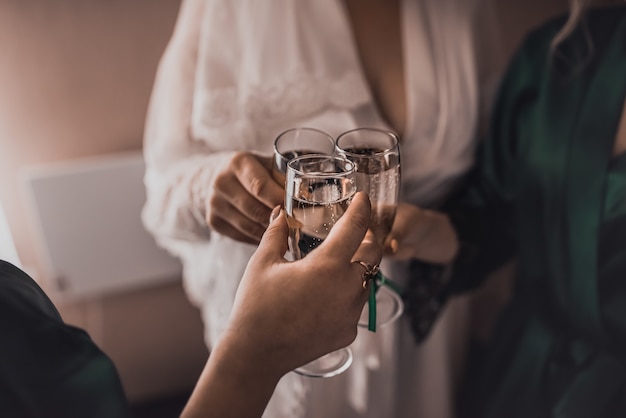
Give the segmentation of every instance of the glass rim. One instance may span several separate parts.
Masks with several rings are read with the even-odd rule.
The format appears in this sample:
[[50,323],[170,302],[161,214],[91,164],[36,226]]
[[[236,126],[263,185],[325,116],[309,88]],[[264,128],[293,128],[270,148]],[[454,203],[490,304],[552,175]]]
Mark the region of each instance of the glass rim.
[[[339,135],[335,141],[335,148],[345,154],[352,156],[361,158],[365,158],[384,155],[394,151],[394,149],[399,148],[399,136],[394,132],[390,130],[386,129],[371,127],[360,127],[346,131]],[[361,131],[371,131],[380,133],[385,135],[393,140],[393,144],[390,146],[380,151],[371,154],[365,155],[351,152],[339,146],[339,142],[342,138]]]
[[334,150],[335,140],[331,135],[324,131],[320,129],[315,128],[311,127],[303,126],[301,127],[295,127],[285,130],[278,134],[274,141],[273,145],[273,149],[275,153],[279,155],[284,159],[286,159],[282,153],[278,149],[278,141],[286,135],[293,132],[298,131],[303,131],[312,132],[323,135],[330,140],[333,145]]
[[[321,154],[307,154],[291,159],[287,164],[287,174],[290,170],[293,172],[303,177],[312,176],[322,178],[343,177],[356,174],[356,164],[345,157],[335,155]],[[320,172],[308,173],[292,166],[294,165],[302,160],[313,159],[323,159],[340,161],[347,164],[345,165],[349,167],[346,171],[338,172]]]

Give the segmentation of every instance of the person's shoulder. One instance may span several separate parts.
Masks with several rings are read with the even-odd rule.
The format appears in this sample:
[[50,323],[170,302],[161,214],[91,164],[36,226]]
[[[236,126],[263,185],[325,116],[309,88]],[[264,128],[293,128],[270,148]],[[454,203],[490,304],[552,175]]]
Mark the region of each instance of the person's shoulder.
[[12,264],[0,259],[0,312],[8,311],[4,313],[18,314],[22,317],[39,316],[45,316],[57,321],[61,321],[61,318],[56,308],[46,294],[36,282],[24,271]]
[[[0,259],[0,274],[3,278],[6,275],[12,276],[25,274],[23,271],[11,263],[8,262]],[[1,286],[2,282],[0,282]]]

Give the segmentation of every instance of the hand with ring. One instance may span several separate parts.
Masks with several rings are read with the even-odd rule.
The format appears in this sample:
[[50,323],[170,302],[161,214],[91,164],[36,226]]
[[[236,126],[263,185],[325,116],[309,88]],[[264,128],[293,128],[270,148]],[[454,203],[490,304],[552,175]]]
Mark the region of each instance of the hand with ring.
[[380,268],[378,264],[374,265],[369,264],[363,261],[356,260],[354,261],[358,263],[363,266],[365,270],[361,276],[363,280],[362,285],[363,289],[367,289],[369,282],[375,278],[378,273]]
[[290,262],[282,258],[287,250],[288,226],[283,212],[271,222],[256,252],[249,263],[237,293],[231,319],[224,338],[232,334],[247,333],[251,345],[245,347],[246,355],[238,358],[251,357],[257,358],[260,364],[268,366],[273,363],[280,364],[279,370],[285,373],[329,352],[348,345],[356,338],[358,322],[369,292],[363,291],[364,265],[378,266],[382,256],[382,250],[368,229],[371,209],[367,194],[357,193],[343,216],[333,227],[325,241],[302,260]]
[[[222,405],[232,413],[234,408],[257,409],[260,415],[278,380],[286,373],[323,355],[352,343],[357,336],[357,325],[369,293],[363,290],[363,282],[376,272],[382,256],[382,250],[368,231],[371,214],[369,199],[365,193],[357,193],[345,213],[333,227],[325,241],[302,260],[291,262],[284,259],[289,231],[284,211],[277,210],[246,270],[239,287],[228,325],[212,352],[206,367],[185,411],[191,416],[209,405]],[[232,402],[232,394],[246,393],[246,403]],[[221,385],[211,384],[220,380]]]

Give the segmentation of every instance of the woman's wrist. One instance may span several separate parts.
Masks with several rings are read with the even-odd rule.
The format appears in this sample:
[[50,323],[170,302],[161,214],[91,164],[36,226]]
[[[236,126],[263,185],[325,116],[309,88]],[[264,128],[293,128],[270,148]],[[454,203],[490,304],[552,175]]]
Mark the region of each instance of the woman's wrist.
[[261,351],[253,348],[242,342],[246,337],[241,335],[231,337],[227,332],[211,352],[209,359],[195,388],[181,416],[185,418],[203,417],[219,411],[219,416],[225,418],[256,417],[261,416],[275,388],[283,373],[276,369],[271,362],[264,361]]
[[255,385],[264,384],[271,385],[275,385],[285,373],[289,370],[277,363],[274,355],[268,350],[263,348],[262,343],[252,344],[252,341],[247,342],[245,335],[231,334],[227,331],[212,352],[211,356],[215,356],[214,360],[218,363],[218,369],[221,374],[227,375],[234,380],[245,380],[247,385],[253,382]]

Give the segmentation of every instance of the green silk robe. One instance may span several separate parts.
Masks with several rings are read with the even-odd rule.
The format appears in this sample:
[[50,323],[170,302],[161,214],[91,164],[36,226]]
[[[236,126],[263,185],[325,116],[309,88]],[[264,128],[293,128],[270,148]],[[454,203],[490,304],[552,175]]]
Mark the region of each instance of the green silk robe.
[[131,416],[131,411],[116,370],[110,359],[98,348],[84,331],[65,324],[53,304],[37,284],[25,273],[7,262],[0,260],[0,417],[15,418],[122,418]]
[[626,417],[626,155],[611,156],[626,93],[626,6],[589,11],[582,26],[555,51],[550,51],[550,42],[565,20],[552,21],[530,34],[508,69],[495,105],[490,134],[481,150],[477,165],[460,197],[449,204],[450,216],[458,230],[463,249],[448,286],[451,294],[477,286],[487,272],[514,256],[518,259],[517,281],[513,299],[501,317],[487,352],[469,377],[461,410],[462,416],[486,418],[542,417],[577,418]]

